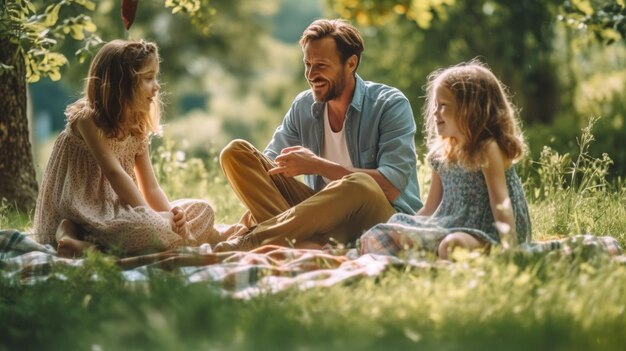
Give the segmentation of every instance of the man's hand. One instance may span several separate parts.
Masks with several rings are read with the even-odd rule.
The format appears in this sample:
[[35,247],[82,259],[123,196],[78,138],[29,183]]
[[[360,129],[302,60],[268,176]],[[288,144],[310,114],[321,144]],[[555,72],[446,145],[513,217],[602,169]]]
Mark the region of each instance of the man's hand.
[[319,164],[320,158],[307,148],[300,146],[292,146],[294,147],[289,147],[282,150],[280,155],[277,156],[275,160],[277,166],[269,170],[268,174],[272,175],[277,174],[281,174],[288,177],[292,177],[305,174],[318,174],[315,166]]

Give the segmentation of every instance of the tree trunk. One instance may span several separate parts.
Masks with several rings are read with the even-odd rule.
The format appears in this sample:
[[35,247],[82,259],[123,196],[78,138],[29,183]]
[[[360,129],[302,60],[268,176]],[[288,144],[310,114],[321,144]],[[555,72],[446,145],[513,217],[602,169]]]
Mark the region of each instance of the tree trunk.
[[17,47],[9,42],[8,38],[0,38],[0,62],[13,66],[13,70],[0,75],[0,199],[5,198],[10,206],[25,212],[31,211],[35,206],[38,188],[35,174],[31,144],[29,138],[26,99],[25,60],[19,55],[15,55]]

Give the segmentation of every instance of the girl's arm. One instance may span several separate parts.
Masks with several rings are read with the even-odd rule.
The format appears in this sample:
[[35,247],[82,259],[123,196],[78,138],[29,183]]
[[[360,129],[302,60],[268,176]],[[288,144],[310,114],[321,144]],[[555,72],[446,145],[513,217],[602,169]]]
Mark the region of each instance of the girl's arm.
[[442,185],[441,180],[437,173],[433,169],[431,176],[431,183],[425,205],[415,214],[425,216],[431,216],[436,210],[441,202],[443,194],[443,189]]
[[135,173],[137,177],[139,188],[143,194],[145,199],[150,207],[156,211],[170,211],[171,209],[170,203],[165,193],[158,183],[149,156],[149,152],[145,152],[142,154],[135,157]]
[[503,154],[501,149],[495,141],[489,141],[486,146],[486,164],[483,168],[483,172],[488,190],[491,209],[502,244],[504,248],[508,248],[517,244],[517,240],[515,220],[506,182],[505,169],[510,166],[511,162]]
[[183,237],[187,237],[187,232],[186,217],[184,211],[180,206],[172,207],[165,193],[160,186],[156,177],[150,160],[149,153],[147,151],[135,157],[135,173],[137,177],[139,188],[143,194],[145,199],[151,208],[158,212],[164,212],[168,211],[172,213],[173,230]]
[[99,130],[91,118],[77,119],[76,124],[77,129],[97,163],[110,183],[113,189],[120,199],[122,203],[127,204],[133,207],[142,206],[146,206],[147,204],[144,198],[129,174],[125,172],[121,165],[106,142],[106,138]]

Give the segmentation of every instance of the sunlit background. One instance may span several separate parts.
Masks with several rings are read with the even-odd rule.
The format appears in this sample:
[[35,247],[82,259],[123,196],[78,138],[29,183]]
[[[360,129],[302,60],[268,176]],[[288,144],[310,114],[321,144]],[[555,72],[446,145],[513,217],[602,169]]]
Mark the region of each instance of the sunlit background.
[[[430,0],[422,3],[434,5],[434,10],[428,11],[397,5],[377,12],[371,1],[249,0],[211,1],[215,9],[206,36],[184,16],[174,15],[157,0],[140,0],[135,23],[128,32],[124,29],[120,16],[120,0],[101,0],[92,15],[100,37],[106,41],[118,38],[143,38],[158,43],[162,58],[160,82],[165,93],[164,138],[173,140],[178,147],[210,164],[224,144],[234,138],[244,138],[263,149],[298,92],[308,88],[303,78],[301,51],[297,42],[303,30],[312,20],[322,17],[347,17],[362,31],[366,48],[358,73],[365,79],[386,83],[402,90],[411,102],[417,124],[421,128],[422,87],[430,71],[477,57],[485,60],[508,87],[520,111],[532,153],[531,159],[536,160],[545,144],[562,153],[576,151],[576,137],[590,116],[601,117],[594,127],[595,140],[589,150],[596,156],[606,151],[615,162],[611,169],[611,178],[626,175],[626,149],[620,144],[624,134],[626,63],[626,51],[622,40],[607,46],[586,31],[568,26],[562,19],[563,1],[502,0],[455,1],[451,0]],[[79,45],[67,39],[62,50],[70,61],[58,82],[43,79],[29,86],[31,115],[36,169],[40,177],[50,151],[52,142],[65,123],[63,112],[66,105],[79,97],[89,60],[80,64],[73,56]],[[420,152],[424,151],[421,133],[416,138]],[[389,1],[380,1],[381,9]]]

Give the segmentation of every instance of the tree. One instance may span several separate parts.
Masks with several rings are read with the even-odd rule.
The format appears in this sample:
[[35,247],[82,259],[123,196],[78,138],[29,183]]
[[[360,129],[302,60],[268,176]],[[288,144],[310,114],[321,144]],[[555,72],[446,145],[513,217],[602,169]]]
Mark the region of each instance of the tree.
[[[28,127],[26,82],[36,82],[42,77],[50,77],[53,81],[61,78],[60,68],[68,62],[64,55],[57,51],[58,45],[68,35],[82,43],[77,53],[79,60],[84,60],[89,54],[91,49],[103,42],[94,34],[97,28],[87,13],[95,9],[95,2],[88,0],[62,0],[44,6],[39,2],[27,0],[0,1],[0,199],[6,199],[11,206],[23,211],[28,211],[34,207],[37,195],[37,186]],[[180,12],[188,15],[192,22],[207,32],[210,24],[207,20],[215,11],[209,4],[209,0],[165,0],[165,7],[170,9],[175,13]]]
[[498,76],[516,93],[514,97],[518,105],[523,106],[522,117],[528,121],[551,121],[558,110],[559,103],[557,91],[559,82],[552,63],[547,58],[552,50],[552,22],[556,15],[557,1],[521,0],[516,1],[504,0],[466,1],[442,0],[385,0],[378,2],[355,2],[348,0],[334,0],[334,9],[343,16],[354,20],[364,28],[363,34],[376,33],[367,39],[368,48],[364,54],[364,63],[368,62],[372,53],[374,65],[364,65],[362,70],[374,79],[386,80],[409,94],[416,114],[420,112],[422,88],[430,71],[479,57],[487,62]]
[[594,34],[597,40],[607,44],[611,44],[621,39],[626,39],[626,5],[624,0],[598,1],[580,0],[582,1],[564,1],[563,5],[564,15],[559,17],[569,25],[575,28],[582,28],[589,31]]
[[594,128],[595,140],[591,153],[596,157],[608,151],[615,162],[611,169],[615,174],[624,176],[626,169],[626,152],[622,146],[626,112],[624,105],[626,74],[622,66],[626,55],[626,0],[483,0],[479,1],[407,0],[358,1],[344,0],[326,0],[342,17],[352,19],[363,28],[367,46],[360,69],[368,78],[387,82],[400,88],[407,93],[417,116],[421,107],[422,86],[428,73],[434,69],[451,65],[478,56],[487,61],[493,70],[508,86],[525,122],[529,144],[533,157],[538,157],[544,144],[562,152],[577,152],[576,137],[589,116],[603,116]]
[[626,8],[624,0],[494,0],[472,1],[438,0],[387,0],[375,1],[327,0],[334,10],[345,18],[353,19],[362,27],[373,28],[376,35],[371,41],[376,50],[378,68],[388,68],[387,77],[410,91],[419,91],[429,71],[435,68],[457,63],[478,56],[486,59],[498,76],[502,78],[516,95],[518,105],[523,106],[521,113],[525,121],[552,122],[560,111],[571,111],[573,82],[560,82],[557,76],[559,69],[550,57],[556,49],[553,41],[555,37],[554,23],[559,19],[574,28],[583,29],[593,33],[599,42],[610,43],[626,38]]
[[89,10],[95,6],[92,2],[83,0],[66,0],[47,6],[43,12],[38,15],[35,5],[30,0],[17,0],[6,3],[2,0],[0,6],[0,111],[0,177],[0,198],[7,199],[10,204],[24,211],[31,209],[35,203],[37,195],[37,187],[28,128],[26,81],[36,81],[42,76],[48,76],[54,80],[60,79],[60,67],[68,61],[64,56],[50,49],[57,43],[56,38],[65,34],[69,34],[78,39],[84,38],[84,31],[93,32],[95,28],[87,15],[69,16],[63,21],[59,23],[59,15],[61,8],[79,6]]
[[33,206],[37,193],[37,189],[30,142],[28,138],[28,122],[26,114],[26,76],[24,60],[14,54],[17,50],[17,45],[10,42],[4,35],[0,40],[0,61],[3,65],[2,69],[6,70],[11,67],[11,74],[6,72],[0,76],[0,196],[14,202],[21,209],[27,209]]

